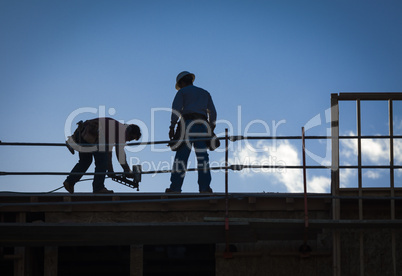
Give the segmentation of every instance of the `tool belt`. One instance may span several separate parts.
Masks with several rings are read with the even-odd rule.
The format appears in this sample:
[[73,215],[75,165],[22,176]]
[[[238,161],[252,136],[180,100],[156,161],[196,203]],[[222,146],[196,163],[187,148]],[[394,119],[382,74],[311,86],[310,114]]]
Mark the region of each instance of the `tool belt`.
[[[182,127],[183,121],[180,120],[177,125],[175,131],[172,141],[168,143],[168,145],[171,149],[173,151],[177,151],[184,142],[184,141],[181,140],[184,139],[185,135],[184,131],[182,131]],[[185,128],[184,124],[183,127]]]
[[[211,139],[206,141],[207,146],[210,151],[214,151],[216,149],[220,146],[220,141],[214,132],[212,132],[211,137]],[[200,120],[205,121],[208,125],[209,123],[207,118],[208,117],[204,115],[199,113],[188,113],[190,114],[186,114],[182,115],[183,119],[186,120]],[[180,133],[181,129],[180,128],[180,122],[179,124],[175,134],[175,138],[180,139]],[[178,147],[176,144],[176,151],[180,145],[179,143]],[[173,152],[175,149],[172,148]]]
[[77,124],[78,126],[71,137],[70,135],[67,141],[66,140],[66,145],[69,151],[74,155],[74,150],[80,151],[87,152],[85,148],[89,148],[93,146],[98,143],[99,132],[100,130],[99,122],[96,120],[88,120],[84,122],[80,120]]
[[88,120],[84,122],[82,121],[81,121],[77,123],[78,126],[76,130],[73,135],[74,139],[77,143],[83,143],[94,144],[98,143],[99,131],[99,124],[98,120]]
[[[173,151],[177,151],[185,142],[181,140],[186,138],[185,137],[185,127],[184,122],[180,119],[176,128],[174,136],[172,140],[168,145],[171,149]],[[211,133],[210,140],[205,141],[209,150],[213,151],[220,146],[220,140],[219,140],[214,132]],[[186,120],[201,120],[208,124],[208,121],[206,116],[201,114],[195,113],[192,113],[188,114],[182,115],[182,119],[185,121]]]
[[184,120],[200,120],[207,121],[207,116],[203,115],[204,114],[194,113],[190,113],[186,114],[183,114],[182,116]]

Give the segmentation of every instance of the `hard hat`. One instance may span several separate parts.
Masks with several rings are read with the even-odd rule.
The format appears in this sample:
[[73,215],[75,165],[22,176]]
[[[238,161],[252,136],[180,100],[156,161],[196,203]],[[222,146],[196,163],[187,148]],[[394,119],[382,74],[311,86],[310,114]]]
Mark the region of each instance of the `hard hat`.
[[191,75],[194,83],[195,78],[195,75],[187,71],[183,71],[177,75],[176,79],[176,83],[175,87],[178,91],[180,88],[178,85],[179,81],[185,76],[187,75]]

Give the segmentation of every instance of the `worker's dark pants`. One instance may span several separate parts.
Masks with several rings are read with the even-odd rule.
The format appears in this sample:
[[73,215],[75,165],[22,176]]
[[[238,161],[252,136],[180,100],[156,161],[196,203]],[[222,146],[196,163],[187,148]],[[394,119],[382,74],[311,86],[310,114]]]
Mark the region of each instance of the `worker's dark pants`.
[[[204,141],[189,141],[191,142],[186,142],[181,145],[176,152],[175,158],[173,166],[173,171],[170,178],[171,182],[170,189],[172,191],[180,191],[183,183],[187,166],[189,155],[190,155],[192,146],[194,146],[195,151],[197,158],[198,178],[199,190],[200,192],[209,191],[210,187],[211,178],[211,174],[209,168],[209,156],[207,150],[207,143]],[[186,129],[186,133],[190,135],[190,136],[186,138],[192,139],[196,139],[205,138],[208,131],[207,127],[205,123],[201,123],[193,124],[191,120],[185,120]]]
[[[106,173],[108,166],[108,151],[98,151],[94,152],[79,152],[79,160],[70,173],[78,173],[76,174],[71,174],[67,177],[66,181],[73,185],[80,180],[83,175],[88,169],[92,163],[93,156],[95,160],[95,173]],[[93,182],[93,191],[96,192],[104,188],[105,174],[101,175],[95,175]]]

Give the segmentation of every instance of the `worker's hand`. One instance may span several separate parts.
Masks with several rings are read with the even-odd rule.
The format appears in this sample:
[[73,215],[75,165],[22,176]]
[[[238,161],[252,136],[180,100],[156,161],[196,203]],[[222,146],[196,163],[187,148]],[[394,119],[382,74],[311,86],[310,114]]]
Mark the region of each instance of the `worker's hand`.
[[171,127],[169,131],[169,138],[170,140],[174,139],[174,135],[175,133],[174,128]]
[[70,146],[69,141],[71,137],[70,135],[69,140],[66,141],[66,145],[67,149],[71,152],[70,153],[74,155],[75,153],[74,149]]
[[134,178],[134,174],[133,171],[128,171],[130,172],[125,172],[125,177],[128,178]]
[[214,132],[215,127],[216,129],[216,124],[212,123],[209,124],[211,131],[212,132]]

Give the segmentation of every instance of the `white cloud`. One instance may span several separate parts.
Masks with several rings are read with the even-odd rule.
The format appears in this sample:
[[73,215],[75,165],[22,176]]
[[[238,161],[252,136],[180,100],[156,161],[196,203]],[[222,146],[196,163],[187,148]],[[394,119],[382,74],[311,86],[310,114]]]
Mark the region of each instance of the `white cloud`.
[[381,175],[378,171],[370,170],[366,172],[365,171],[364,175],[369,178],[372,179],[378,179],[382,176]]
[[[300,149],[298,149],[288,141],[276,141],[275,144],[265,141],[260,141],[255,144],[255,148],[248,144],[242,148],[234,152],[228,163],[233,164],[274,166],[287,165],[301,165]],[[288,169],[269,168],[265,169],[245,169],[240,172],[240,176],[245,179],[255,177],[257,174],[265,176],[271,183],[278,183],[285,186],[288,192],[303,192],[303,175],[301,169]],[[363,164],[370,162],[372,164],[388,164],[389,156],[389,139],[362,139],[362,150]],[[357,139],[341,139],[342,146],[340,154],[344,165],[357,163]],[[329,191],[331,183],[330,177],[320,176],[312,176],[307,179],[308,187],[308,192],[321,193]],[[340,175],[340,179],[341,187],[357,186],[356,170],[350,169],[344,169]],[[394,139],[394,150],[395,164],[402,164],[402,139]],[[379,179],[382,172],[374,170],[365,171],[365,176],[369,179]],[[402,170],[396,171],[397,175],[402,174]],[[356,135],[351,133],[347,134],[351,136]]]
[[363,139],[362,142],[362,158],[363,158],[370,161],[374,163],[382,163],[388,160],[389,160],[389,141],[385,139]]
[[402,139],[394,139],[394,162],[400,165],[402,162]]
[[[377,164],[382,163],[386,163],[389,159],[389,139],[362,139],[361,145],[361,149],[363,161],[370,162]],[[358,139],[341,139],[340,141],[344,147],[342,149],[340,153],[346,160],[351,158],[355,158],[358,153]],[[402,153],[402,143],[398,143],[398,148]],[[354,132],[350,132],[347,136],[355,136]],[[355,163],[358,160],[354,160]]]
[[[340,152],[341,157],[345,158],[346,160],[348,159],[355,158],[357,155],[358,148],[357,143],[357,139],[341,139],[340,142],[342,146]],[[348,136],[354,136],[354,134],[353,133],[349,133]],[[357,160],[356,158],[355,162]]]
[[[390,151],[390,144],[389,139],[362,139],[362,158],[363,164],[384,165],[389,165]],[[345,165],[352,164],[357,164],[357,139],[342,139],[341,142],[343,146],[340,153]],[[341,186],[343,187],[348,186],[348,183],[352,181],[356,182],[356,170],[351,170],[345,169],[340,176]],[[394,161],[396,165],[402,164],[402,139],[394,139]],[[383,175],[384,170],[373,170],[365,171],[364,176],[368,179],[379,180]],[[401,173],[400,170],[394,170],[398,176]],[[352,136],[356,135],[352,132],[346,135]],[[381,182],[377,185],[381,186]],[[355,183],[356,187],[357,183]]]
[[[340,186],[341,188],[350,187],[354,185],[357,186],[357,176],[357,171],[356,170],[348,169],[344,169],[340,171]],[[356,182],[356,183],[354,183],[352,182]],[[351,181],[352,183],[350,183]]]
[[402,119],[400,119],[396,117],[394,119],[394,132],[398,132],[398,130],[402,130]]
[[[296,148],[287,141],[276,142],[274,146],[270,145],[265,141],[261,141],[257,143],[256,148],[260,149],[258,152],[249,145],[233,153],[233,158],[229,159],[230,164],[257,165],[273,166],[284,165],[301,165],[301,159]],[[256,173],[262,173],[273,182],[280,183],[285,186],[288,192],[303,192],[303,174],[301,169],[283,169],[271,168],[266,170],[256,169],[246,169],[241,172],[241,176],[248,178],[254,177]],[[324,192],[328,192],[330,185],[330,178],[326,177],[313,177],[307,181],[308,185],[308,192],[319,193]]]
[[313,178],[308,181],[308,189],[307,187],[308,192],[323,193],[328,192],[328,187],[330,187],[331,183],[331,179],[327,177],[321,176],[320,176],[311,177]]

